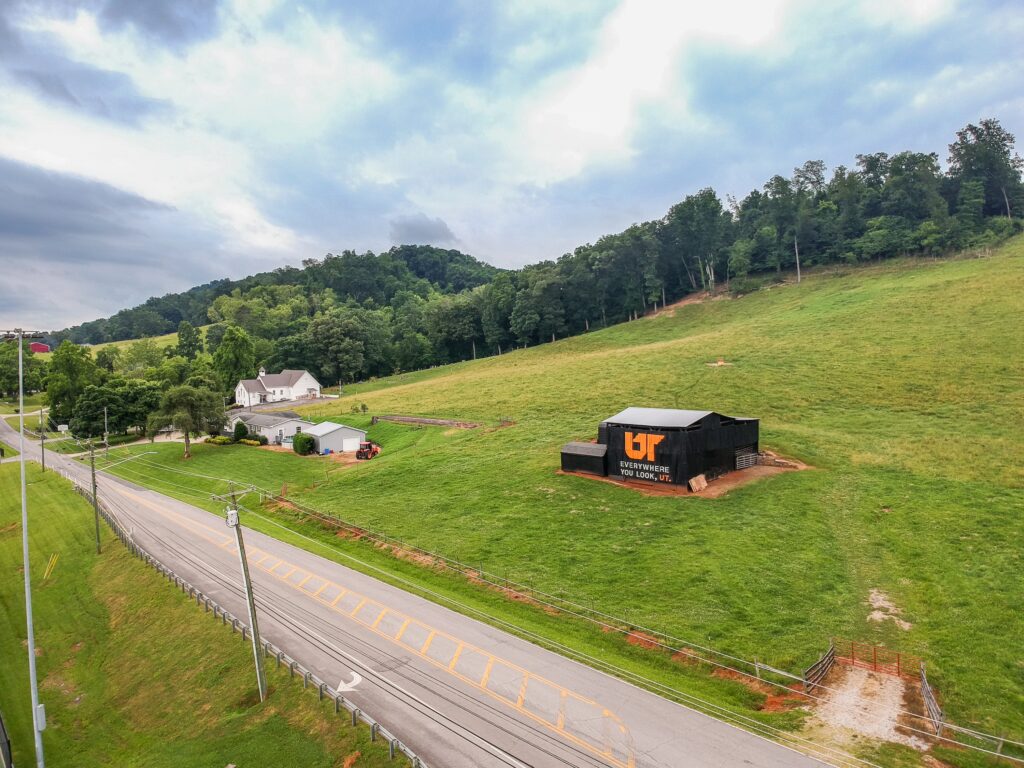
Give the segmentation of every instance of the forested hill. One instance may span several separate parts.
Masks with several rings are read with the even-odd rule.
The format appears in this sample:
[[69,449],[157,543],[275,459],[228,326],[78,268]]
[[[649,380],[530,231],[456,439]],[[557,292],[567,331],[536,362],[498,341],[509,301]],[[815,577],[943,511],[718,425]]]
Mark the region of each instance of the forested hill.
[[[209,324],[211,308],[218,297],[230,295],[236,291],[243,295],[276,286],[295,286],[308,298],[329,289],[342,302],[352,300],[360,304],[371,301],[380,306],[387,305],[399,291],[411,291],[425,298],[430,292],[457,293],[489,282],[500,270],[458,251],[425,246],[404,245],[379,254],[344,251],[341,255],[327,254],[322,260],[306,259],[302,268],[286,267],[236,280],[220,279],[182,292],[151,298],[139,306],[121,311],[109,318],[87,322],[53,334],[54,341],[68,339],[76,343],[93,344],[162,335],[176,331],[182,320],[196,326]],[[273,296],[276,292],[263,290],[266,296]]]
[[[826,263],[854,263],[910,254],[939,255],[961,249],[991,245],[1022,229],[1024,163],[1015,151],[1015,138],[994,119],[958,130],[942,164],[938,152],[907,151],[856,155],[849,167],[841,165],[829,171],[821,161],[809,160],[788,176],[776,175],[738,201],[729,197],[727,207],[711,187],[686,197],[659,219],[638,223],[578,248],[555,261],[544,261],[516,271],[499,270],[462,253],[425,246],[399,246],[379,255],[348,252],[236,281],[221,281],[146,302],[142,306],[56,334],[57,339],[94,343],[168,333],[187,323],[181,344],[167,353],[196,359],[192,326],[209,324],[204,351],[214,353],[227,332],[248,350],[239,364],[219,373],[226,388],[261,363],[272,369],[307,368],[324,381],[348,381],[498,353],[514,345],[532,345],[622,321],[691,292],[725,286],[746,293],[782,271]],[[140,348],[132,363],[104,360],[109,371],[155,365]]]

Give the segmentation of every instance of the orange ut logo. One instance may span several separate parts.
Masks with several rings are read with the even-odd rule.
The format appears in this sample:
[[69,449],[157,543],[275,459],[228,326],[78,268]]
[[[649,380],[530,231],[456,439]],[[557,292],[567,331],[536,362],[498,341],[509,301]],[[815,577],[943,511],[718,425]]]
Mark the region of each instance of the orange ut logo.
[[639,460],[644,460],[651,462],[655,462],[655,449],[657,445],[665,439],[665,435],[658,435],[646,433],[634,433],[626,431],[625,434],[625,450],[626,454],[630,459]]

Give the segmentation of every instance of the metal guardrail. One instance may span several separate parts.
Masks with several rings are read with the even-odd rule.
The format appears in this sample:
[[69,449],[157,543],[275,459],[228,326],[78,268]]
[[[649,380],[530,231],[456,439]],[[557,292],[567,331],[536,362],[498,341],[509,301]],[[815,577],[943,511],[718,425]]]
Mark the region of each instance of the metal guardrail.
[[0,715],[0,768],[13,768],[13,760],[11,746],[9,736],[1,712]]
[[[271,642],[265,640],[262,644],[263,658],[274,658],[279,669],[283,664],[287,666],[291,679],[298,674],[304,689],[311,689],[317,692],[319,700],[329,699],[333,701],[335,713],[340,713],[343,709],[349,714],[352,727],[361,722],[370,727],[371,741],[382,739],[387,742],[391,760],[400,753],[408,758],[412,768],[429,768],[415,752],[403,743],[375,719],[363,711],[297,661]],[[99,508],[100,515],[118,537],[127,550],[148,564],[202,607],[225,625],[230,625],[233,633],[240,632],[243,642],[248,638],[249,627],[243,622],[163,564],[132,539],[100,499]],[[92,494],[75,483],[75,490],[92,503]],[[7,763],[0,768],[12,768]]]

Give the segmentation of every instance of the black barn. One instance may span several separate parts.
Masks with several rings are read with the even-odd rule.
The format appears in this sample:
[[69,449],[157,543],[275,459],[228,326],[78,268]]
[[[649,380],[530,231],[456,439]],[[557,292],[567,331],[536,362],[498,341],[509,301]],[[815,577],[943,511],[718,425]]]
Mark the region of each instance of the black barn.
[[758,419],[729,417],[710,411],[681,410],[631,407],[600,423],[597,444],[569,443],[562,450],[563,470],[581,471],[621,478],[685,485],[691,478],[703,474],[713,476],[751,465],[758,451],[759,423]]

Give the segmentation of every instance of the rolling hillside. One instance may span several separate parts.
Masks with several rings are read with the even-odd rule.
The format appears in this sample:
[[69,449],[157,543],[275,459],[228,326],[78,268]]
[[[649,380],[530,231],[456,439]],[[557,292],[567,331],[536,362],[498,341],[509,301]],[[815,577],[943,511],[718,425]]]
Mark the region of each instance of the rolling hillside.
[[[1018,237],[988,256],[947,260],[904,260],[856,269],[823,269],[793,283],[737,298],[692,303],[592,334],[496,357],[348,387],[341,401],[307,410],[309,416],[365,425],[373,414],[398,413],[477,420],[487,425],[471,431],[378,424],[369,433],[385,447],[374,462],[289,481],[279,453],[238,463],[227,450],[199,450],[187,470],[260,483],[289,482],[289,496],[364,526],[678,637],[793,670],[807,665],[837,636],[881,643],[923,656],[953,722],[1001,733],[1024,735],[1024,697],[1019,640],[1024,630],[1019,604],[1024,588],[1020,543],[1024,538],[1024,476],[1020,467],[1024,331],[1016,319],[1024,306],[1024,239]],[[595,437],[598,421],[629,405],[701,408],[762,418],[762,446],[813,465],[813,469],[764,479],[717,499],[660,498],[557,472],[562,443]],[[320,532],[314,525],[278,510],[274,516],[345,551],[362,551],[378,565],[433,586],[447,578]],[[870,619],[872,589],[885,594],[901,622]],[[148,485],[162,482],[132,463],[114,470]],[[156,461],[181,468],[179,453],[167,446]],[[574,643],[609,644],[569,628]],[[708,366],[720,356],[731,365]],[[369,414],[351,414],[365,403]]]
[[[391,412],[517,423],[514,427],[445,433],[421,429],[422,439],[402,450],[386,451],[381,458],[303,496],[314,506],[337,509],[345,518],[555,591],[562,589],[635,621],[750,655],[769,655],[783,663],[803,662],[825,646],[830,635],[852,636],[919,651],[928,658],[955,719],[1024,732],[1024,697],[1017,638],[1024,636],[1024,621],[1015,606],[1024,590],[1019,544],[1023,538],[1024,478],[1018,458],[1023,440],[1024,327],[1013,321],[1024,305],[1024,239],[1018,238],[989,258],[940,262],[912,261],[838,274],[824,271],[794,285],[735,299],[696,304],[594,334],[503,357],[375,383],[317,415],[344,414],[358,401],[375,413]],[[762,444],[818,468],[765,480],[715,500],[653,498],[585,479],[557,475],[559,445],[571,439],[594,437],[598,421],[631,404],[712,409],[762,418]],[[868,594],[874,587],[888,593],[912,628],[869,621]],[[706,366],[721,355],[731,366]]]

